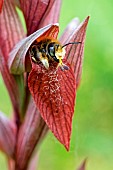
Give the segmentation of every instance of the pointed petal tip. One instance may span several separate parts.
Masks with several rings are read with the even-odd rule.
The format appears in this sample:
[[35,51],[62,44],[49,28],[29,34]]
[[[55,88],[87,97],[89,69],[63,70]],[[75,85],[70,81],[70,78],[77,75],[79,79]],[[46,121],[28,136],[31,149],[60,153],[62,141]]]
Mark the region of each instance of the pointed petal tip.
[[88,19],[89,21],[90,16],[89,14],[86,19]]
[[90,18],[90,15],[86,17],[85,22],[87,22],[87,24]]
[[[70,139],[63,141],[61,139],[60,140],[58,136],[55,136],[62,145],[63,145],[67,152],[71,151],[70,150],[70,141],[71,137],[68,138]],[[55,135],[53,132],[52,133]],[[71,134],[70,133],[70,135],[71,135]]]
[[70,150],[70,142],[69,142],[63,146],[66,148],[67,152],[71,151]]
[[70,138],[69,141],[64,141],[66,142],[62,141],[61,142],[61,138],[60,140],[58,136],[55,136],[54,132],[52,132],[56,138],[57,138],[61,145],[62,143],[63,146],[66,150],[68,153],[70,150]]
[[86,30],[90,17],[91,16],[87,16],[85,20],[80,24],[80,27],[84,27]]

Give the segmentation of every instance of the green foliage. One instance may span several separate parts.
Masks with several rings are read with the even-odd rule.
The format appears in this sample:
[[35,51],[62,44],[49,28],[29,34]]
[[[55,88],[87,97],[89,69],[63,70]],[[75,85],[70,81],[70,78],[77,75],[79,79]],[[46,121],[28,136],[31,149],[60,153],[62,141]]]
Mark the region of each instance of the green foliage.
[[[100,0],[96,1],[92,0],[88,0],[84,1],[80,0],[70,0],[68,1],[64,0],[61,13],[60,22],[61,32],[72,18],[78,16],[81,21],[88,15],[91,16],[88,27],[87,32],[85,50],[85,56],[84,61],[82,78],[81,85],[78,91],[77,95],[77,99],[74,119],[73,124],[73,131],[71,143],[71,149],[68,154],[63,147],[57,142],[53,135],[49,134],[41,146],[41,149],[39,163],[39,170],[44,170],[48,168],[50,170],[58,170],[59,168],[63,170],[74,170],[78,166],[82,159],[88,157],[87,170],[104,170],[113,169],[113,165],[112,161],[113,157],[113,47],[112,49],[113,39],[112,37],[113,33],[113,21],[112,23],[113,14],[112,10],[113,2],[112,0],[104,1]],[[7,96],[7,94],[0,77],[0,109],[8,114],[11,110],[11,105]],[[0,170],[6,170],[6,166],[3,160],[3,154],[0,158]]]

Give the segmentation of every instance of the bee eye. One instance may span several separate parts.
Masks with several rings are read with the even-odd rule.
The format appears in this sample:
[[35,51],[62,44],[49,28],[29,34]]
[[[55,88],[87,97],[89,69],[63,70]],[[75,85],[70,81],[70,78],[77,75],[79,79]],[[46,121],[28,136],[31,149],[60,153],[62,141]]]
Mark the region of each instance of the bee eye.
[[55,48],[53,43],[50,43],[48,47],[48,52],[51,57],[54,57],[55,55]]
[[36,62],[39,60],[39,51],[37,46],[35,45],[33,45],[30,50],[30,54],[33,61]]
[[35,44],[34,46],[32,46],[30,51],[31,55],[36,56],[37,52],[37,48]]

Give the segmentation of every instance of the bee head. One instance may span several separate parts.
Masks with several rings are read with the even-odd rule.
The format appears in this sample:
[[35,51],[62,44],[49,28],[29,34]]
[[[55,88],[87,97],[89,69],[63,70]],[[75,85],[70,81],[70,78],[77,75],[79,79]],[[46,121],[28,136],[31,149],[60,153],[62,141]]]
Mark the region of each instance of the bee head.
[[70,43],[72,42],[66,44],[62,46],[57,40],[45,39],[37,43],[35,41],[35,44],[31,46],[30,51],[30,53],[32,61],[38,64],[39,64],[40,61],[43,65],[44,65],[46,69],[50,69],[49,68],[50,61],[56,61],[62,70],[66,70],[67,69],[68,71],[68,65],[67,67],[64,63],[63,65],[63,61],[62,61],[64,57],[66,52],[65,53],[65,49],[64,47],[70,44],[77,44],[81,42],[74,42]]
[[62,58],[63,60],[65,53],[65,49],[63,49],[61,45],[55,42],[53,42],[49,44],[47,49],[48,51],[48,55],[57,62],[59,63]]

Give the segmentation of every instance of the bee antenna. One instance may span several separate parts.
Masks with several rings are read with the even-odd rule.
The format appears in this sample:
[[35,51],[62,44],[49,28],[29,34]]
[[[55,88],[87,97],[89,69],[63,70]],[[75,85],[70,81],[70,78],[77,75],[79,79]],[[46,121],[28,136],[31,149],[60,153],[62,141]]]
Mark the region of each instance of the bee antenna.
[[78,44],[82,42],[70,42],[66,44],[61,47],[63,48],[68,45],[73,44]]

